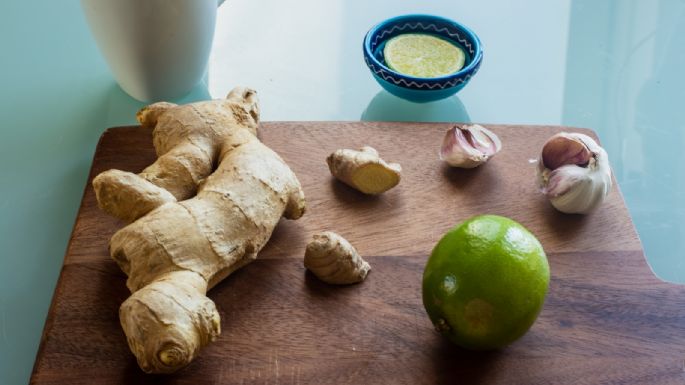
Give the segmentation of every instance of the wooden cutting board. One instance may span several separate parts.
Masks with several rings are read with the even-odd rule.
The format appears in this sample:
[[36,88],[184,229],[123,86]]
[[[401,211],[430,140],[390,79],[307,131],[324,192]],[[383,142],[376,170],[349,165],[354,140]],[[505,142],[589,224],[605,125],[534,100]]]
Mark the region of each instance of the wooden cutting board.
[[[298,221],[282,220],[257,261],[233,274],[209,293],[222,315],[222,334],[189,367],[171,376],[151,376],[141,372],[128,348],[118,320],[118,305],[128,297],[124,276],[107,254],[108,239],[123,224],[98,210],[89,179],[45,327],[31,382],[35,384],[330,384],[685,384],[685,287],[658,281],[646,263],[641,246],[618,188],[614,188],[604,206],[589,216],[564,215],[555,211],[535,188],[533,159],[546,139],[563,127],[490,125],[501,138],[505,148],[486,165],[472,170],[448,169],[438,160],[437,151],[448,124],[291,122],[262,124],[260,137],[286,160],[302,182],[308,201],[308,213]],[[469,352],[450,345],[434,331],[421,303],[421,273],[432,247],[448,229],[469,216],[486,213],[504,215],[519,221],[536,234],[547,252],[553,276],[544,309],[529,333],[509,347],[493,352]],[[401,185],[379,197],[367,197],[331,179],[324,158],[339,147],[356,148],[366,144],[376,147],[385,159],[403,164]],[[315,232],[333,230],[348,238],[374,268],[362,284],[344,287],[324,285],[304,269],[302,259],[306,243]],[[150,131],[137,127],[107,129],[98,145],[89,178],[110,167],[138,172],[154,160]]]

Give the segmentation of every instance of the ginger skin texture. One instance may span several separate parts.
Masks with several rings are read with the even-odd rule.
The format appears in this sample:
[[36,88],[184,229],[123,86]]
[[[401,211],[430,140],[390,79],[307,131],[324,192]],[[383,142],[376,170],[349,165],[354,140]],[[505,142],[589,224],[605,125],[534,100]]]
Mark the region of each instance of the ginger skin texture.
[[206,296],[206,292],[234,271],[254,260],[268,240],[281,217],[296,219],[303,215],[305,208],[304,195],[297,177],[279,156],[256,138],[259,114],[255,91],[245,88],[236,88],[224,99],[178,106],[170,103],[155,103],[140,111],[136,117],[144,127],[153,127],[153,141],[158,159],[139,174],[115,170],[105,171],[94,179],[93,184],[99,205],[104,211],[131,223],[114,234],[110,241],[110,255],[128,276],[127,285],[133,294],[120,306],[119,317],[128,342],[142,370],[149,373],[171,373],[189,364],[200,350],[220,335],[220,317],[214,303]]
[[363,193],[373,195],[380,194],[394,187],[400,182],[401,166],[396,163],[387,163],[379,157],[378,153],[373,147],[365,146],[359,150],[343,149],[338,150],[328,156],[327,161],[331,174],[339,180]]
[[321,280],[327,283],[334,284],[350,284],[363,281],[371,268],[369,264],[363,260],[357,251],[346,239],[334,232],[327,231],[322,233],[314,235],[313,239],[306,247],[304,262],[305,267],[309,270]]

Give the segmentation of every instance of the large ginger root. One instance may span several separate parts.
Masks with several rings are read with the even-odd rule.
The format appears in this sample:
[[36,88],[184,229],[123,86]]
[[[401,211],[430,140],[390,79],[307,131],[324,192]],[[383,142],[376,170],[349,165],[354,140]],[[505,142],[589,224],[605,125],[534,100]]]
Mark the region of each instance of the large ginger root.
[[235,270],[254,260],[271,235],[281,216],[291,219],[298,219],[305,211],[304,195],[296,176],[278,155],[255,137],[259,116],[255,91],[237,87],[224,99],[179,106],[168,103],[156,103],[142,110],[137,116],[143,126],[154,127],[153,140],[159,159],[139,174],[110,170],[98,175],[93,182],[100,208],[122,219],[134,222],[115,233],[110,242],[110,254],[128,276],[127,285],[133,294],[120,306],[120,320],[130,347],[143,371],[153,373],[169,373],[187,365],[205,345],[214,340],[220,333],[220,318],[213,302],[205,295],[207,291]]
[[401,166],[396,163],[387,163],[379,157],[378,153],[373,147],[366,146],[357,151],[348,149],[340,149],[328,156],[327,161],[331,174],[341,181],[363,193],[373,195],[382,193],[392,188],[398,184],[400,180]]
[[305,267],[314,273],[318,278],[327,283],[334,284],[350,284],[360,282],[365,279],[371,267],[366,261],[364,261],[357,251],[346,239],[334,232],[327,231],[322,233],[314,235],[313,240],[307,245],[305,253],[304,262]]

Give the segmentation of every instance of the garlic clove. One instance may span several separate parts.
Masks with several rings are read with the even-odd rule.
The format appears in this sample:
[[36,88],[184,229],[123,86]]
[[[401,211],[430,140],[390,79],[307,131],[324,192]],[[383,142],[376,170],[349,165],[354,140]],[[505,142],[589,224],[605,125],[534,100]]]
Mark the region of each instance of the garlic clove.
[[[564,170],[563,173],[559,173],[550,177],[551,182],[555,179],[564,180],[574,179],[576,181],[559,195],[549,195],[555,192],[551,191],[547,194],[553,206],[558,210],[565,213],[571,213],[586,214],[594,210],[603,202],[611,187],[610,176],[608,184],[603,181],[597,173],[592,174],[588,173],[579,174],[577,170]],[[575,166],[564,166],[567,167],[579,168]],[[554,170],[553,174],[560,170]]]
[[572,164],[579,165],[588,164],[592,155],[590,150],[578,137],[564,133],[551,137],[543,147],[542,154],[542,163],[549,169],[554,170],[564,165]]
[[542,189],[542,192],[552,199],[563,195],[567,193],[578,183],[588,178],[587,173],[584,168],[573,165],[565,165],[548,173],[548,181]]
[[552,205],[558,210],[565,213],[588,213],[597,208],[603,201],[610,191],[612,186],[611,172],[606,151],[587,135],[575,133],[560,133],[549,139],[544,145],[538,165],[538,183],[543,193],[549,198]]
[[480,125],[468,125],[462,126],[456,125],[446,132],[440,152],[440,159],[446,161],[451,167],[472,168],[484,163],[492,156],[501,150],[502,145],[500,139],[491,131]]

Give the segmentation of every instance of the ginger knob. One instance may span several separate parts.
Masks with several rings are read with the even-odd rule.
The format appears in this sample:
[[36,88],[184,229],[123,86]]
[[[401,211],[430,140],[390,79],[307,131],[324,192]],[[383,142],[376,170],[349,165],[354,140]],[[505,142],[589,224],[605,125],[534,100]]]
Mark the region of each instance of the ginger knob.
[[331,174],[339,180],[363,193],[373,195],[382,193],[396,186],[400,181],[401,166],[396,163],[387,163],[382,159],[374,148],[366,146],[358,150],[344,149],[340,149],[328,156],[327,161]]
[[369,264],[363,260],[355,248],[345,239],[341,236],[333,232],[328,231],[314,235],[313,240],[307,245],[304,260],[304,265],[321,280],[327,283],[334,284],[350,284],[363,281],[371,268]]
[[108,170],[96,177],[93,183],[99,206],[107,212],[130,223],[112,235],[109,249],[111,257],[128,277],[127,284],[132,294],[120,307],[119,318],[129,346],[142,370],[149,373],[172,373],[186,366],[221,333],[220,313],[206,292],[233,272],[254,260],[268,241],[281,218],[296,219],[302,216],[306,208],[304,194],[296,175],[277,154],[257,138],[259,111],[255,90],[238,86],[224,99],[181,105],[159,102],[145,108],[137,115],[141,124],[152,129],[153,143],[158,159],[138,174],[117,170]]

